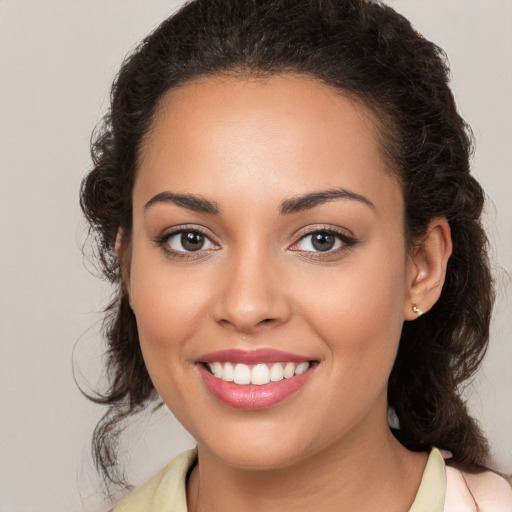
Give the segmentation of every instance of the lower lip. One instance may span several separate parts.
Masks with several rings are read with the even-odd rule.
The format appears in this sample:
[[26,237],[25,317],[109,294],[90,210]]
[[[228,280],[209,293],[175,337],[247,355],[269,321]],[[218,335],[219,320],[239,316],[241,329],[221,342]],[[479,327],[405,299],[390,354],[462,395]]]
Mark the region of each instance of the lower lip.
[[208,389],[218,400],[224,404],[237,409],[255,410],[267,408],[277,404],[281,402],[297,392],[305,383],[312,373],[316,365],[310,367],[303,373],[287,379],[262,385],[239,385],[232,382],[227,382],[216,377],[207,370],[202,364],[197,364],[198,368],[203,381]]

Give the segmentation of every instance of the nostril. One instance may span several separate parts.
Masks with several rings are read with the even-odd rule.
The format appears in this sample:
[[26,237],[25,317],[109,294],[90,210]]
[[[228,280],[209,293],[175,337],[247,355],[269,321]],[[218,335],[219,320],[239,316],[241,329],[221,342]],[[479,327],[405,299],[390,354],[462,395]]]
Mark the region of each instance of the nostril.
[[274,321],[277,319],[271,318],[267,318],[262,320],[256,324],[260,326],[268,325],[270,323],[276,322]]

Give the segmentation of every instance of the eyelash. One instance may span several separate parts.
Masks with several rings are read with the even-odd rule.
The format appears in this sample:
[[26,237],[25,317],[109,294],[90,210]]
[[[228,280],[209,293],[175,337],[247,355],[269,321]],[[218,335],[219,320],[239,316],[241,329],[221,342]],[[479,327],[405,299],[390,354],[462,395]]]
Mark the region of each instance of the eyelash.
[[298,249],[295,249],[295,251],[307,256],[306,257],[312,259],[327,260],[333,257],[349,250],[359,243],[357,239],[340,230],[333,229],[332,227],[318,227],[318,228],[304,232],[292,246],[292,248],[298,245],[302,241],[316,234],[321,234],[330,235],[336,238],[341,244],[341,246],[334,249],[330,249],[325,251],[306,251]]
[[[292,244],[290,250],[301,253],[309,258],[318,259],[328,259],[335,255],[349,250],[359,243],[355,238],[342,231],[331,228],[326,228],[320,227],[315,229],[309,230],[301,234],[297,241]],[[162,249],[167,256],[176,259],[198,259],[198,257],[204,256],[204,253],[213,251],[218,249],[200,249],[196,251],[181,251],[170,248],[168,241],[174,236],[185,233],[194,233],[199,234],[209,241],[212,245],[216,246],[209,235],[202,229],[196,226],[184,226],[158,236],[154,241],[156,245]],[[323,251],[307,251],[293,248],[309,237],[320,233],[333,236],[341,243],[340,247]]]
[[213,249],[200,249],[196,251],[179,251],[171,248],[168,243],[170,239],[174,236],[185,233],[194,233],[202,235],[206,239],[213,245],[217,245],[211,240],[211,237],[202,229],[196,226],[184,226],[165,233],[157,237],[154,241],[158,247],[162,249],[167,256],[176,259],[198,259],[198,256],[204,256],[205,251],[209,252]]

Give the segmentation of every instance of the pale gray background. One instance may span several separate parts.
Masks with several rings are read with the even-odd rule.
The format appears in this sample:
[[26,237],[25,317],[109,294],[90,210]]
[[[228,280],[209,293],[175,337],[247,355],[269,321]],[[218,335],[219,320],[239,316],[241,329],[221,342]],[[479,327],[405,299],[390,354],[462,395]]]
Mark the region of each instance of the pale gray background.
[[[101,342],[98,335],[99,310],[108,297],[108,289],[86,271],[80,251],[84,238],[84,226],[78,206],[78,186],[89,165],[88,143],[91,130],[105,109],[110,83],[125,53],[181,2],[166,0],[0,0],[0,406],[0,512],[106,511],[89,455],[89,438],[102,409],[85,400],[74,385],[72,374],[72,352],[76,342],[75,359],[79,364],[78,380],[95,384],[100,376]],[[512,32],[512,0],[394,0],[389,2],[411,19],[419,30],[445,48],[450,58],[454,76],[453,85],[461,111],[473,127],[478,144],[473,168],[491,198],[486,219],[495,251],[493,258],[500,287],[490,351],[483,369],[470,394],[470,404],[491,438],[496,466],[512,472],[512,338],[511,287],[506,271],[512,274],[512,122]],[[127,436],[129,474],[137,484],[161,467],[175,454],[194,443],[169,414],[162,411],[131,426]]]

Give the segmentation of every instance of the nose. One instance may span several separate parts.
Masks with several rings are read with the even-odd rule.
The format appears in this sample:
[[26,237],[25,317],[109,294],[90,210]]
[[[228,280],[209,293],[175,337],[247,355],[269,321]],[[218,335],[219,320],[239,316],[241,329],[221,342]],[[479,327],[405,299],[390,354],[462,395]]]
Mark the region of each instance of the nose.
[[220,284],[216,302],[214,306],[214,318],[220,324],[246,334],[256,333],[267,330],[284,323],[289,319],[291,310],[282,276],[275,258],[270,257],[263,251],[249,251],[250,253],[240,251],[239,255],[231,261],[226,261],[222,270],[218,276]]

